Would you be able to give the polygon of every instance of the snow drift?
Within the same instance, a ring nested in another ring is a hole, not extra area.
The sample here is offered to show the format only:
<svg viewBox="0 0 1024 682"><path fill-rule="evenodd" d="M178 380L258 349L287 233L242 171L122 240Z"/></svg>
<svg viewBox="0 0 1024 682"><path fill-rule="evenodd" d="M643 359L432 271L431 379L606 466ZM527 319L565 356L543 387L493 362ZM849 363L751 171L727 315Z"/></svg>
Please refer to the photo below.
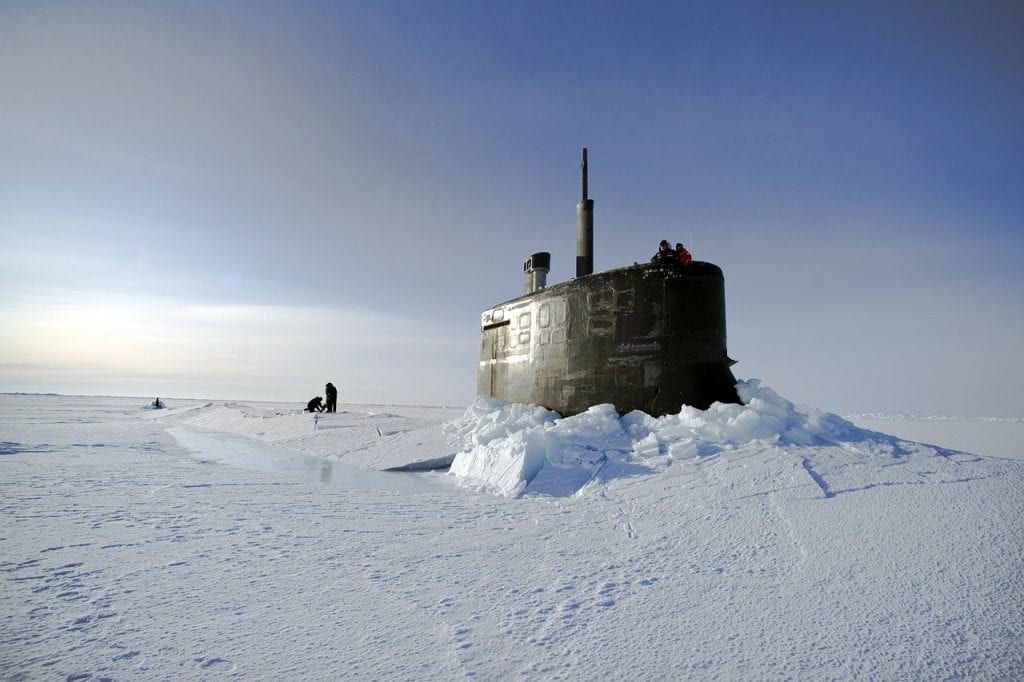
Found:
<svg viewBox="0 0 1024 682"><path fill-rule="evenodd" d="M706 412L684 405L679 413L655 418L636 410L621 417L610 404L597 405L580 414L566 418L543 408L514 404L480 396L461 418L445 427L466 441L466 449L455 457L450 471L468 485L511 497L529 493L556 495L578 494L588 483L626 472L657 472L680 460L706 457L748 446L792 445L825 446L856 442L895 443L892 437L858 428L839 416L792 403L755 380L739 381L737 387L744 405L715 403Z"/></svg>

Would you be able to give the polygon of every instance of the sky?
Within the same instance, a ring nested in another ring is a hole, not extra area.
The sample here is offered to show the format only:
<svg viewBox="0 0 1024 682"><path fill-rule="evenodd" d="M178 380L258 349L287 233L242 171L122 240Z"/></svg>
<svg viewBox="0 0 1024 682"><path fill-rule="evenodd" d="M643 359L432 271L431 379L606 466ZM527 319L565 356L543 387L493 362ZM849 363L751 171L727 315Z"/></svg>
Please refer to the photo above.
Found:
<svg viewBox="0 0 1024 682"><path fill-rule="evenodd" d="M522 262L537 250L553 253L549 285L574 276L579 149L589 148L590 195L595 201L595 270L647 261L661 239L686 242L696 258L722 266L726 279L729 350L739 378L759 378L789 400L829 411L1000 416L1024 416L1024 302L1024 45L1024 8L1013 2L706 3L506 2L85 2L0 2L0 391L304 401L335 382L342 402L469 405L474 397L481 311L522 293Z"/></svg>

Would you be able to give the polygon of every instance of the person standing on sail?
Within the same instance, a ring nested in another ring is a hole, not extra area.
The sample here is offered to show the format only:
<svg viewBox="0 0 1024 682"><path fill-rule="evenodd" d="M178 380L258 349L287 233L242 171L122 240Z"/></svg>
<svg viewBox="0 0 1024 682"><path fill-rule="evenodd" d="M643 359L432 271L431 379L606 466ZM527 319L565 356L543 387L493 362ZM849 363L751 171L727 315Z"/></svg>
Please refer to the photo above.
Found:
<svg viewBox="0 0 1024 682"><path fill-rule="evenodd" d="M651 259L651 263L660 266L673 266L678 264L678 257L675 251L671 249L669 242L666 240L662 240L659 245L658 250Z"/></svg>
<svg viewBox="0 0 1024 682"><path fill-rule="evenodd" d="M689 264L692 260L692 256L688 250L684 247L682 243L677 243L675 249L678 260L681 265Z"/></svg>

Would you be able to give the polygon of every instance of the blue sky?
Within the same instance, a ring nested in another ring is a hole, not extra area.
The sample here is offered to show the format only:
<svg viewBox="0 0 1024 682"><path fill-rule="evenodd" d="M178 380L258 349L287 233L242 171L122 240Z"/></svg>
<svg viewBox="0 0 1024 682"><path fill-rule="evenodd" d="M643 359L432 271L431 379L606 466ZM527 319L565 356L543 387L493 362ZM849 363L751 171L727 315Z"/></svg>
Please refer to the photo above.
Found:
<svg viewBox="0 0 1024 682"><path fill-rule="evenodd" d="M1014 2L759 3L309 2L6 2L0 13L0 390L305 401L331 379L345 401L463 405L473 400L481 310L521 293L523 259L539 250L552 252L551 284L573 276L579 147L589 147L597 270L647 260L660 238L690 242L695 257L721 265L726 276L730 352L740 378L759 378L789 399L831 411L1023 416L1024 254L1024 8Z"/></svg>

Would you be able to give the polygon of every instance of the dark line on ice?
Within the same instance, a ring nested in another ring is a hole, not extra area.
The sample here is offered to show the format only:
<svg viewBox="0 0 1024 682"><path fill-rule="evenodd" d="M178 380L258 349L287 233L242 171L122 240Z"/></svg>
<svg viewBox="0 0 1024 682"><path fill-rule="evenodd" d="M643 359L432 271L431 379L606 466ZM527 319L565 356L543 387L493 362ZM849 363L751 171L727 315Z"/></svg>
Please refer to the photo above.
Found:
<svg viewBox="0 0 1024 682"><path fill-rule="evenodd" d="M449 469L455 458L456 454L451 454L440 457L426 460L418 461L402 465L387 468L382 470L389 472L407 472L444 470Z"/></svg>
<svg viewBox="0 0 1024 682"><path fill-rule="evenodd" d="M830 489L827 483L824 479L813 467L808 458L802 458L802 465L809 475L821 490L826 499L834 497L836 495Z"/></svg>

